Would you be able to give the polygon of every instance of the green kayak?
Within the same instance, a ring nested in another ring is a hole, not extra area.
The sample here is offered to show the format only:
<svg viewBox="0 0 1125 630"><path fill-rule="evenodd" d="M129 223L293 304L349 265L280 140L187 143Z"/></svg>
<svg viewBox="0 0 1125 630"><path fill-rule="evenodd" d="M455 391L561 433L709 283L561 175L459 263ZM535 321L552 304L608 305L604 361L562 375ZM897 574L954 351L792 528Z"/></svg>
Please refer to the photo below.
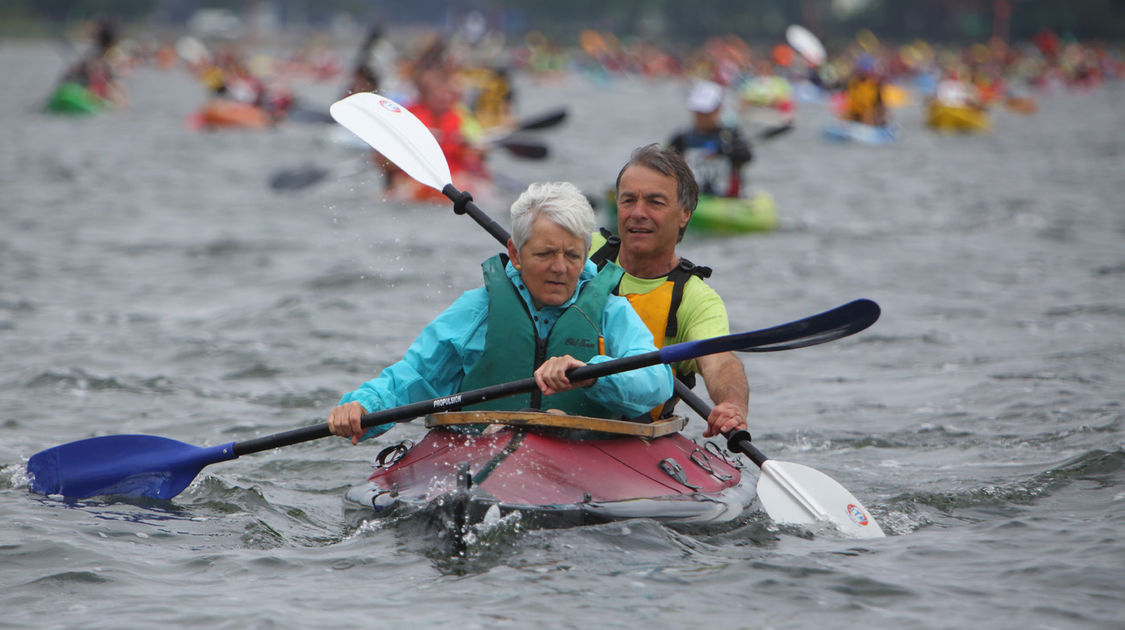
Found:
<svg viewBox="0 0 1125 630"><path fill-rule="evenodd" d="M52 113L71 114L87 114L99 112L105 107L102 99L80 84L71 82L60 83L46 103L45 110Z"/></svg>
<svg viewBox="0 0 1125 630"><path fill-rule="evenodd" d="M697 207L690 220L689 229L715 234L733 234L770 231L778 225L778 217L774 200L768 192L760 191L747 198L732 198L701 195Z"/></svg>
<svg viewBox="0 0 1125 630"><path fill-rule="evenodd" d="M690 221L689 231L714 235L726 235L770 231L778 226L778 216L773 196L767 192L759 191L748 197L729 198L706 195L700 195L696 209ZM612 190L608 195L608 206L611 223L616 224L616 206L614 194Z"/></svg>

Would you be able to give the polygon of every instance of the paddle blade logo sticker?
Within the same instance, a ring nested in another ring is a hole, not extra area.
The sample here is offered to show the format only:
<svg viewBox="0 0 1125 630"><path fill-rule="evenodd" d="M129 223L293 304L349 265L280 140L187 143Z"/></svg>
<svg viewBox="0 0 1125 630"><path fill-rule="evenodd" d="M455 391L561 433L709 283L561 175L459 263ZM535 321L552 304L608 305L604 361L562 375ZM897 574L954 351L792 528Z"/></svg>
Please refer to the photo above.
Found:
<svg viewBox="0 0 1125 630"><path fill-rule="evenodd" d="M460 394L459 394L445 398L435 399L432 404L434 409L439 409L455 405L461 402L462 398Z"/></svg>
<svg viewBox="0 0 1125 630"><path fill-rule="evenodd" d="M857 506L853 504L848 504L846 509L850 518L859 525L866 526L869 524L869 520L866 514Z"/></svg>
<svg viewBox="0 0 1125 630"><path fill-rule="evenodd" d="M401 109L400 106L392 101L385 99L380 99L379 104L384 108L394 113L401 113Z"/></svg>

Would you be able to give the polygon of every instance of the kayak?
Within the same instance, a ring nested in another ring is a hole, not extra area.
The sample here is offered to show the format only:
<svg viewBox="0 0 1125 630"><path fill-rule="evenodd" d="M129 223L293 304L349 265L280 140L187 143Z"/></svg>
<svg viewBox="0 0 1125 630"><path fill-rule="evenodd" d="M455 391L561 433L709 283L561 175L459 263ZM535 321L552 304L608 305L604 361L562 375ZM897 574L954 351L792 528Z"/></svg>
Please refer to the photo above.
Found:
<svg viewBox="0 0 1125 630"><path fill-rule="evenodd" d="M391 457L380 456L379 467L365 482L346 491L345 504L349 520L377 518L438 506L456 512L461 526L516 513L525 525L546 528L566 527L639 518L673 522L725 522L738 517L752 502L757 493L751 480L718 449L698 445L678 432L686 423L681 417L650 424L559 415L534 411L506 412L485 411L440 413L427 418L428 433L417 445L390 447Z"/></svg>
<svg viewBox="0 0 1125 630"><path fill-rule="evenodd" d="M892 126L874 126L852 121L845 121L841 120L826 126L823 131L824 139L839 142L855 142L875 146L880 146L897 142L899 135L898 127Z"/></svg>
<svg viewBox="0 0 1125 630"><path fill-rule="evenodd" d="M700 195L696 209L690 220L691 229L716 234L732 234L771 231L778 225L778 216L773 196L767 192L760 191L747 198L734 198L705 195Z"/></svg>
<svg viewBox="0 0 1125 630"><path fill-rule="evenodd" d="M771 231L778 226L778 215L774 199L771 194L765 191L756 191L748 197L725 197L699 194L696 208L690 219L689 230L714 235L727 235ZM606 196L609 213L609 223L616 226L617 220L615 191L610 190Z"/></svg>
<svg viewBox="0 0 1125 630"><path fill-rule="evenodd" d="M793 88L789 81L781 77L759 77L746 82L738 92L739 102L739 119L745 124L775 126L792 123L796 114Z"/></svg>
<svg viewBox="0 0 1125 630"><path fill-rule="evenodd" d="M1038 111L1037 101L1032 97L1009 96L1004 99L1004 107L1009 110L1017 113L1030 115Z"/></svg>
<svg viewBox="0 0 1125 630"><path fill-rule="evenodd" d="M267 112L261 108L247 103L225 99L214 99L209 101L197 111L188 116L187 122L189 127L193 129L239 128L256 129L265 129L270 127L272 123L271 118Z"/></svg>
<svg viewBox="0 0 1125 630"><path fill-rule="evenodd" d="M58 85L47 101L45 108L46 112L65 114L90 114L102 111L105 105L104 100L87 88L75 82L63 82Z"/></svg>
<svg viewBox="0 0 1125 630"><path fill-rule="evenodd" d="M944 132L978 132L987 131L990 127L989 115L985 110L973 107L943 104L936 100L929 103L927 114L926 125L933 129Z"/></svg>

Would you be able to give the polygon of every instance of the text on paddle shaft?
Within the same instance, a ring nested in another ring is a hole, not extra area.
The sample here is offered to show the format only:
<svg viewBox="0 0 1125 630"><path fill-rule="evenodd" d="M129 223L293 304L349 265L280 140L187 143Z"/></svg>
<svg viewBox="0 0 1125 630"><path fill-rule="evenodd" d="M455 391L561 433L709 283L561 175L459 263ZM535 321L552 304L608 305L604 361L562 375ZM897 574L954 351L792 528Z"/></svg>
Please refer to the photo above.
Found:
<svg viewBox="0 0 1125 630"><path fill-rule="evenodd" d="M433 405L434 408L442 408L458 404L461 402L461 395L457 395L434 400Z"/></svg>

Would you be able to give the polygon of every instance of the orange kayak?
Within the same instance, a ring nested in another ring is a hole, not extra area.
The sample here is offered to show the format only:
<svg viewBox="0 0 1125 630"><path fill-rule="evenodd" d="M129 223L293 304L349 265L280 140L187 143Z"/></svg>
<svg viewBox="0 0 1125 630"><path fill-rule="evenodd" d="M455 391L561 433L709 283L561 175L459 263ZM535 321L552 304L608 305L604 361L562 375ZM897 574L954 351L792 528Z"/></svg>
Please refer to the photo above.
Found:
<svg viewBox="0 0 1125 630"><path fill-rule="evenodd" d="M393 179L393 183L387 190L387 197L394 200L430 204L448 205L452 203L444 194L430 187L420 183L403 174L397 174ZM453 183L460 189L471 193L478 199L489 199L495 196L494 188L490 178L483 175L471 175L464 172L452 174Z"/></svg>
<svg viewBox="0 0 1125 630"><path fill-rule="evenodd" d="M268 128L273 124L270 116L262 108L246 103L222 99L215 99L208 102L201 108L188 117L188 126L194 129L237 128L260 129Z"/></svg>
<svg viewBox="0 0 1125 630"><path fill-rule="evenodd" d="M1037 103L1035 99L1031 97L1024 97L1010 96L1005 98L1004 103L1005 107L1012 111L1023 114L1033 114L1037 112Z"/></svg>

